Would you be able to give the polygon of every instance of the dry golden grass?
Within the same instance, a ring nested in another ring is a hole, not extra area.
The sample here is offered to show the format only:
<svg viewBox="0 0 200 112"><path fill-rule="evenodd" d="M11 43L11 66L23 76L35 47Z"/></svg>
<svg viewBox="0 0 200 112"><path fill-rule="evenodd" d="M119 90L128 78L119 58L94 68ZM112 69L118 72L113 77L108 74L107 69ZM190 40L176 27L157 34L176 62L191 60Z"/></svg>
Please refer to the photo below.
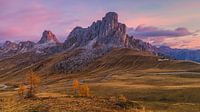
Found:
<svg viewBox="0 0 200 112"><path fill-rule="evenodd" d="M36 94L38 95L38 99L33 99L35 100L29 99L18 99L14 97L5 97L3 101L0 103L1 105L1 112L63 112L67 111L86 112L148 112L146 111L142 111L144 110L143 108L139 109L135 108L125 109L119 107L114 103L116 102L109 102L111 101L107 98L95 97L84 98L78 97L63 96L62 94L48 93L43 93L41 94Z"/></svg>
<svg viewBox="0 0 200 112"><path fill-rule="evenodd" d="M13 86L21 84L23 82L25 75L30 68L40 75L42 81L41 86L39 89L40 94L38 94L43 100L34 101L30 100L21 102L21 106L27 108L31 105L37 105L33 108L38 108L42 105L45 109L50 106L55 105L54 111L58 111L61 108L72 108L73 111L76 111L76 106L80 105L79 111L86 109L87 110L86 106L88 106L93 109L106 111L110 109L105 101L98 98L94 101L90 99L84 98L77 99L75 98L70 98L66 96L74 93L71 88L71 84L74 78L78 80L82 79L88 83L90 87L90 92L92 95L105 97L116 96L123 93L127 98L127 99L139 101L146 107L146 110L151 110L154 112L181 112L190 110L190 112L199 112L200 102L200 74L193 72L187 74L181 73L177 74L176 72L198 71L200 67L199 64L185 61L175 61L171 60L162 62L158 61L159 57L153 56L146 52L142 52L126 49L117 50L117 49L102 57L96 60L90 65L89 65L87 70L71 74L59 73L55 72L53 68L54 64L66 57L75 53L71 52L64 52L52 56L39 59L31 65L27 64L19 66L15 65L18 61L24 59L28 62L32 62L34 57L32 54L26 54L22 56L18 56L0 61L0 67L5 69L4 70L0 70L0 84L7 84ZM5 91L0 91L0 97L4 97L4 95L10 96L9 94L16 93L15 88L10 88ZM72 105L68 105L67 103L72 103ZM85 106L80 106L83 103ZM4 65L9 67L5 68ZM160 73L166 73L164 74L158 74ZM54 108L50 108L51 111ZM134 112L136 110L130 110Z"/></svg>

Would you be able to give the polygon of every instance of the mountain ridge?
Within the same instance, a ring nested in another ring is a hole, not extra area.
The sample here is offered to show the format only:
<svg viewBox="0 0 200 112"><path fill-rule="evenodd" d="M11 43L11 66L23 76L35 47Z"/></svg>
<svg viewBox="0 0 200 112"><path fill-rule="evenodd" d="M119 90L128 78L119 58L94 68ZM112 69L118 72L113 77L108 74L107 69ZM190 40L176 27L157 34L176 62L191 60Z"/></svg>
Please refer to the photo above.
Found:
<svg viewBox="0 0 200 112"><path fill-rule="evenodd" d="M200 50L196 50L184 49L176 49L178 48L174 49L167 46L160 46L158 49L160 53L164 55L165 56L170 57L174 59L181 60L189 60L197 62L200 62Z"/></svg>
<svg viewBox="0 0 200 112"><path fill-rule="evenodd" d="M48 54L49 52L52 54L66 50L71 50L77 48L82 48L90 50L91 49L105 49L105 51L109 49L116 48L131 48L140 50L144 51L155 52L156 48L153 46L147 43L137 39L135 39L131 36L126 35L126 25L118 22L118 14L115 12L108 12L102 19L92 23L92 25L87 28L85 28L77 27L73 29L66 39L64 43L60 43L56 37L51 31L47 30L44 31L41 38L37 43L29 41L19 42L18 44L13 42L7 41L7 45L5 42L2 48L1 53L2 55L5 51L5 49L10 52L12 52L12 55L19 53L29 52L33 52L43 54Z"/></svg>
<svg viewBox="0 0 200 112"><path fill-rule="evenodd" d="M132 48L144 51L149 51L155 53L156 51L156 47L153 46L146 42L144 42L138 39L136 39L132 36L127 35L126 33L126 29L127 29L126 25L119 22L118 19L118 14L114 12L109 12L101 19L103 20L97 20L97 21L92 23L92 25L86 28L77 27L73 29L71 33L69 35L64 43L65 47L71 49L79 47L86 48L102 47L111 48Z"/></svg>
<svg viewBox="0 0 200 112"><path fill-rule="evenodd" d="M198 50L173 49L171 48L166 49L161 47L160 48L152 45L150 43L142 41L142 40L134 38L134 34L133 36L128 35L126 29L127 31L127 28L125 24L119 22L118 19L118 14L115 12L108 12L102 19L92 23L91 25L86 28L79 27L75 27L67 37L65 41L62 43L58 40L55 34L48 30L44 30L44 31L41 38L37 43L30 41L22 41L18 43L7 41L3 44L0 47L0 57L11 56L15 55L19 53L31 52L35 52L37 54L51 55L57 53L67 50L67 51L75 49L85 49L89 50L96 49L101 49L102 53L106 53L103 51L108 51L113 49L114 48L127 48L136 49L139 51L147 51L155 55L159 55L163 57L164 58L168 58L186 60L190 60L200 62L200 56L197 54L200 54ZM184 54L183 56L179 56L180 54Z"/></svg>
<svg viewBox="0 0 200 112"><path fill-rule="evenodd" d="M50 31L49 30L45 30L42 35L41 39L36 43L40 44L49 43L54 43L55 44L60 43L55 35L56 34L54 34Z"/></svg>

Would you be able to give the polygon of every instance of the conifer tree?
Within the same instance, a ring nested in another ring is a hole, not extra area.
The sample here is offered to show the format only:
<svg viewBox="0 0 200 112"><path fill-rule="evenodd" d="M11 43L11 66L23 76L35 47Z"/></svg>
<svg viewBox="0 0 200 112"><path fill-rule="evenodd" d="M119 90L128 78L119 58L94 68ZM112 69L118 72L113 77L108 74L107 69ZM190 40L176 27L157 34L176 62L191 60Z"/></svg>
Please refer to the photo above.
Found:
<svg viewBox="0 0 200 112"><path fill-rule="evenodd" d="M78 95L79 87L79 82L76 78L75 80L73 80L72 88L74 92L74 95Z"/></svg>
<svg viewBox="0 0 200 112"><path fill-rule="evenodd" d="M29 85L27 96L28 97L34 97L37 89L40 83L40 77L35 73L34 73L31 69L27 75L27 82Z"/></svg>

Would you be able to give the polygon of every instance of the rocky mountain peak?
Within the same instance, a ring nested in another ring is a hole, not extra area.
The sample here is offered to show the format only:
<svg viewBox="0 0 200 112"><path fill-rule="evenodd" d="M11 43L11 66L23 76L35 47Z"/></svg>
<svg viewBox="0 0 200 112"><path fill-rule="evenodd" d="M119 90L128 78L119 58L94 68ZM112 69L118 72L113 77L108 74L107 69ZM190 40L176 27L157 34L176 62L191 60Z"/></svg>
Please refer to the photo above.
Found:
<svg viewBox="0 0 200 112"><path fill-rule="evenodd" d="M108 12L102 20L104 23L109 25L113 27L111 28L116 28L118 25L118 14L114 12Z"/></svg>
<svg viewBox="0 0 200 112"><path fill-rule="evenodd" d="M111 20L116 20L118 23L118 14L115 12L108 12L107 14L106 12L105 18L111 18Z"/></svg>
<svg viewBox="0 0 200 112"><path fill-rule="evenodd" d="M17 49L17 45L18 46L15 42L7 41L3 44L3 49L6 50L13 50Z"/></svg>
<svg viewBox="0 0 200 112"><path fill-rule="evenodd" d="M7 40L4 44L4 46L12 44L14 42L8 41Z"/></svg>
<svg viewBox="0 0 200 112"><path fill-rule="evenodd" d="M93 22L93 24L87 28L83 28L79 27L74 28L67 38L67 39L64 44L66 48L74 48L81 47L88 48L92 48L97 45L99 46L116 47L123 47L126 39L126 25L118 22L118 14L114 12L108 12L102 19L95 22Z"/></svg>
<svg viewBox="0 0 200 112"><path fill-rule="evenodd" d="M19 42L18 47L18 51L25 52L26 52L34 48L35 44L34 42L30 41L21 41L23 42Z"/></svg>
<svg viewBox="0 0 200 112"><path fill-rule="evenodd" d="M59 43L58 39L56 37L51 31L45 30L42 35L41 39L38 43L38 44L51 43L56 43L54 44Z"/></svg>

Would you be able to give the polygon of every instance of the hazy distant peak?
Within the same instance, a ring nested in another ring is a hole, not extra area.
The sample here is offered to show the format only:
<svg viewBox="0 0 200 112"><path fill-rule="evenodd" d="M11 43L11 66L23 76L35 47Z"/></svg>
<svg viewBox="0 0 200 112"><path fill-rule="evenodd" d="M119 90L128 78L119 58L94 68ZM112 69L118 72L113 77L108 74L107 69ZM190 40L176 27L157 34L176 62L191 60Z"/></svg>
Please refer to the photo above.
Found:
<svg viewBox="0 0 200 112"><path fill-rule="evenodd" d="M51 31L45 30L43 33L41 38L39 42L38 43L38 44L51 43L55 43L55 44L60 42L58 40L55 35L55 33L54 35Z"/></svg>

